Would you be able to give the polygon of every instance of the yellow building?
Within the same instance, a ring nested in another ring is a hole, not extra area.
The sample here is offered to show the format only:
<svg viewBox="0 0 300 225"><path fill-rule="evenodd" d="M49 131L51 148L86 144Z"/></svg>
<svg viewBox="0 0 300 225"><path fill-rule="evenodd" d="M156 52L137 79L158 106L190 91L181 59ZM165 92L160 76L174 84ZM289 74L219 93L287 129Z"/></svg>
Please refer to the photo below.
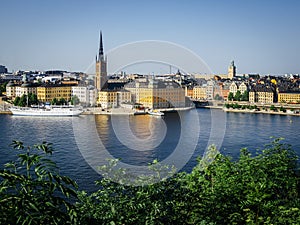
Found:
<svg viewBox="0 0 300 225"><path fill-rule="evenodd" d="M207 97L207 93L206 95L207 89L208 88L201 86L195 86L193 89L193 98L196 99L206 99Z"/></svg>
<svg viewBox="0 0 300 225"><path fill-rule="evenodd" d="M144 107L153 109L162 108L185 107L185 90L178 85L177 83L169 81L163 81L152 79L140 79L129 83L124 86L125 90L131 91L132 101L134 103L138 103L143 105Z"/></svg>
<svg viewBox="0 0 300 225"><path fill-rule="evenodd" d="M278 95L278 102L281 103L300 103L300 92L279 92Z"/></svg>
<svg viewBox="0 0 300 225"><path fill-rule="evenodd" d="M44 102L50 102L55 98L58 100L62 98L63 98L67 101L69 101L71 100L72 88L71 86L61 85L49 84L45 84L37 88L37 97L39 101Z"/></svg>
<svg viewBox="0 0 300 225"><path fill-rule="evenodd" d="M112 90L106 90L98 92L98 97L97 104L101 106L103 108L112 108L117 107L117 92Z"/></svg>
<svg viewBox="0 0 300 225"><path fill-rule="evenodd" d="M249 93L249 102L253 103L256 102L266 104L270 104L274 103L274 92L269 88L253 88Z"/></svg>
<svg viewBox="0 0 300 225"><path fill-rule="evenodd" d="M98 91L98 95L97 104L99 105L103 108L114 108L119 106L123 103L130 103L131 101L131 94L129 91L123 90L117 90L119 91L113 90L103 90L99 92Z"/></svg>

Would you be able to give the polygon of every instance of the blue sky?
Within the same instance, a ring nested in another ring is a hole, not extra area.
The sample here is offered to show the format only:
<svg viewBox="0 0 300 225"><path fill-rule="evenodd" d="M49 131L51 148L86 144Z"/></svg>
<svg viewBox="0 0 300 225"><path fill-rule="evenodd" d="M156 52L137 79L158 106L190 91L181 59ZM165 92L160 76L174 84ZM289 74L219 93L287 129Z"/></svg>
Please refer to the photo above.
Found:
<svg viewBox="0 0 300 225"><path fill-rule="evenodd" d="M31 0L23 1L12 0L1 2L0 19L0 64L6 65L9 70L36 70L59 69L77 71L85 71L93 63L98 47L100 28L103 33L105 51L130 42L146 40L159 40L172 42L190 49L202 58L215 73L225 73L231 60L235 60L238 73L281 74L288 73L300 73L300 25L299 20L300 2L289 0L283 1L272 0L236 1L199 0L181 1L154 0L150 1L136 1L96 0L86 1L64 0L38 1Z"/></svg>

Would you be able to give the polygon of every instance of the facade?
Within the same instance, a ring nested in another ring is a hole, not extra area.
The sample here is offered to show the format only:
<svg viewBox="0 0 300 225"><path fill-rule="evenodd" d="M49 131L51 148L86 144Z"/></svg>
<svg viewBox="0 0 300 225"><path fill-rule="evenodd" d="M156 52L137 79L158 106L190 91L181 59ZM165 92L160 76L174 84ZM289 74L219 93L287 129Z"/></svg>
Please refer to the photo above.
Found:
<svg viewBox="0 0 300 225"><path fill-rule="evenodd" d="M7 84L6 89L6 96L11 99L15 99L16 97L20 97L23 95L27 95L30 93L38 95L37 94L37 86L33 84L29 83L26 82L20 85L21 84L15 84L11 81Z"/></svg>
<svg viewBox="0 0 300 225"><path fill-rule="evenodd" d="M154 109L162 108L185 107L185 93L184 89L180 87L177 83L169 81L164 81L152 79L140 79L129 83L124 86L125 90L131 91L132 102L142 104L144 107Z"/></svg>
<svg viewBox="0 0 300 225"><path fill-rule="evenodd" d="M112 90L105 90L98 92L98 99L97 104L99 105L103 108L113 108L117 107L117 92Z"/></svg>
<svg viewBox="0 0 300 225"><path fill-rule="evenodd" d="M283 103L300 103L300 92L279 92L278 95L278 102Z"/></svg>
<svg viewBox="0 0 300 225"><path fill-rule="evenodd" d="M233 79L236 75L236 66L234 65L234 61L232 61L228 69L228 77L229 79Z"/></svg>
<svg viewBox="0 0 300 225"><path fill-rule="evenodd" d="M124 104L125 103L131 103L131 94L129 91L125 90L121 90L117 91L113 90L104 90L99 92L98 93L98 97L97 104L101 106L103 108L115 108L120 106Z"/></svg>
<svg viewBox="0 0 300 225"><path fill-rule="evenodd" d="M9 98L14 99L16 96L16 85L11 81L7 84L6 89L6 96Z"/></svg>
<svg viewBox="0 0 300 225"><path fill-rule="evenodd" d="M264 88L256 87L252 89L251 89L249 93L249 102L253 103L257 102L258 103L266 104L270 104L274 103L274 93L272 89L271 88L267 88L263 87Z"/></svg>
<svg viewBox="0 0 300 225"><path fill-rule="evenodd" d="M3 74L8 72L7 68L5 66L1 65L0 66L0 74Z"/></svg>
<svg viewBox="0 0 300 225"><path fill-rule="evenodd" d="M236 82L232 82L230 86L229 85L229 90L232 94L233 93L234 96L238 90L238 84L237 86Z"/></svg>
<svg viewBox="0 0 300 225"><path fill-rule="evenodd" d="M77 96L81 105L90 106L94 106L96 105L97 97L97 90L92 86L72 86L72 96Z"/></svg>
<svg viewBox="0 0 300 225"><path fill-rule="evenodd" d="M213 100L214 96L215 85L216 85L214 80L209 80L208 82L207 80L206 92L206 96L207 100Z"/></svg>
<svg viewBox="0 0 300 225"><path fill-rule="evenodd" d="M31 86L33 85L27 84L26 83L19 86L15 86L15 97L21 97L23 95L28 95L30 93L37 95L37 87L35 86Z"/></svg>
<svg viewBox="0 0 300 225"><path fill-rule="evenodd" d="M101 31L100 34L100 43L98 55L96 55L96 71L95 82L95 86L98 91L104 90L107 84L107 64L106 60L104 56L103 48L102 33Z"/></svg>
<svg viewBox="0 0 300 225"><path fill-rule="evenodd" d="M229 92L233 93L234 96L237 92L238 91L240 91L241 95L242 94L246 91L248 91L248 87L244 82L240 83L232 82L229 87Z"/></svg>
<svg viewBox="0 0 300 225"><path fill-rule="evenodd" d="M55 98L59 100L59 99L63 98L67 101L69 101L71 100L72 92L72 87L70 86L62 85L48 84L44 84L44 85L37 87L37 97L39 101L44 102L50 102Z"/></svg>
<svg viewBox="0 0 300 225"><path fill-rule="evenodd" d="M240 93L242 94L246 91L248 91L248 87L243 81L239 86Z"/></svg>
<svg viewBox="0 0 300 225"><path fill-rule="evenodd" d="M206 86L195 86L193 89L193 98L196 99L200 99L204 100L207 99L206 90L207 89Z"/></svg>

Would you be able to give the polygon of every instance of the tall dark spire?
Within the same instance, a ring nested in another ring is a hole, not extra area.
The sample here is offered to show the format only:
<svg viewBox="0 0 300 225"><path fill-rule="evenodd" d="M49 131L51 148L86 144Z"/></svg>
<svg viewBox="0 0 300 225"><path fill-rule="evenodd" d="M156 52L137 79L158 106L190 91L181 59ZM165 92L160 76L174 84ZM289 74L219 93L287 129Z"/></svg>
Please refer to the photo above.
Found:
<svg viewBox="0 0 300 225"><path fill-rule="evenodd" d="M102 31L100 31L100 39L99 54L99 60L101 57L102 59L104 54L103 51L103 46L102 35Z"/></svg>

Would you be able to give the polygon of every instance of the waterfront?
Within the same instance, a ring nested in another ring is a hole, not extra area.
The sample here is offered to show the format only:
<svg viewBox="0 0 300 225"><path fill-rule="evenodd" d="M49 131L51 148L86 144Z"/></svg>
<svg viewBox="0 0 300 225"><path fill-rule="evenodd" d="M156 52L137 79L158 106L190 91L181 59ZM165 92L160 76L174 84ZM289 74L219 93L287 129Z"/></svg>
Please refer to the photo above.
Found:
<svg viewBox="0 0 300 225"><path fill-rule="evenodd" d="M88 165L84 158L77 145L73 130L74 120L83 121L88 118L95 118L97 131L103 143L108 151L116 158L121 158L124 162L136 165L145 165L157 158L161 161L169 156L177 145L181 134L180 129L183 123L191 123L194 121L189 121L189 114L196 112L199 119L199 138L196 149L191 159L184 170L189 171L196 163L197 156L201 155L207 146L208 140L211 135L212 126L212 122L218 123L224 116L226 119L224 140L220 149L222 153L235 157L238 155L240 148L247 146L252 153L258 148L263 148L263 145L270 142L270 137L284 137L286 143L291 144L294 149L300 154L299 132L300 117L273 115L237 113L226 113L217 109L197 109L183 112L183 116L179 117L178 113L167 113L165 117L161 118L154 118L147 115L135 116L117 116L113 120L128 118L131 132L140 139L145 139L148 143L152 143L152 146L148 146L151 151L135 151L128 147L131 143L133 148L143 148L143 141L139 142L135 142L128 140L127 147L122 144L125 140L119 140L120 136L115 134L116 129L114 128L111 115L86 115L74 118L26 117L22 117L7 115L0 115L0 125L2 133L0 137L1 165L10 160L14 159L14 152L10 150L8 146L12 140L19 140L24 141L26 145L29 145L45 141L53 143L55 151L53 157L60 167L63 174L68 175L75 179L81 188L91 191L95 189L93 182L101 177ZM166 128L166 134L163 139L160 135L154 135L163 131L164 127ZM193 130L189 133L185 133L185 138L192 136Z"/></svg>

